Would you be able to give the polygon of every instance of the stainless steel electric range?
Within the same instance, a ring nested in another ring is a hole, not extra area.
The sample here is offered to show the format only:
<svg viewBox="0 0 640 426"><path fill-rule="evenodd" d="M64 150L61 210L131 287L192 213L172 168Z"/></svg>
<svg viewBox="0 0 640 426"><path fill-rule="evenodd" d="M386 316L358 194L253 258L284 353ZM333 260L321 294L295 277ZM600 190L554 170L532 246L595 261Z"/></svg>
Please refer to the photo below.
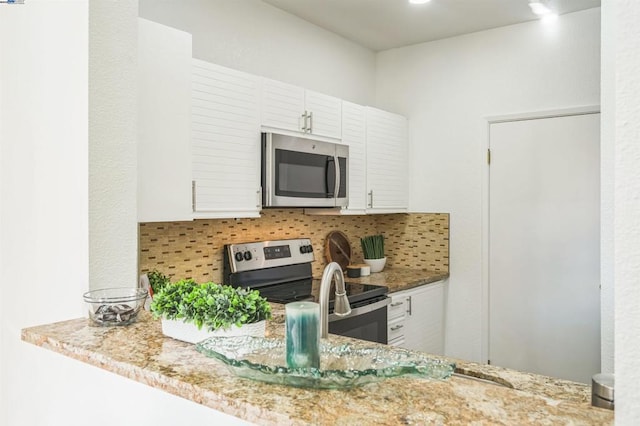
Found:
<svg viewBox="0 0 640 426"><path fill-rule="evenodd" d="M315 258L310 239L295 239L255 242L225 245L224 254L224 283L232 286L256 289L270 302L285 304L290 302L304 300L319 301L320 280L312 278L312 265ZM329 332L335 334L387 344L387 306L391 300L387 297L388 289L383 286L346 282L346 291L352 310L351 315L339 317L333 313L333 298L329 303ZM329 294L334 295L334 288Z"/></svg>

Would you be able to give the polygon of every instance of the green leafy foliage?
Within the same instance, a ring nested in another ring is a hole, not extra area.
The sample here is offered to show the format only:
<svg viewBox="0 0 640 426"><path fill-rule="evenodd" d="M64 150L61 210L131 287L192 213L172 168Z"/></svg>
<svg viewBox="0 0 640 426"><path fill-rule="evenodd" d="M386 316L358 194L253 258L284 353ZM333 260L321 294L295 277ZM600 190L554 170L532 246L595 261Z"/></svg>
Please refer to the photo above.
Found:
<svg viewBox="0 0 640 426"><path fill-rule="evenodd" d="M192 322L201 330L203 326L208 330L227 329L233 325L239 326L260 321L271 318L271 308L268 302L260 295L259 291L221 285L210 282L199 284L193 280L187 279L168 285L155 295L151 304L151 310L156 318L162 317L166 319L175 320L181 319L187 322Z"/></svg>
<svg viewBox="0 0 640 426"><path fill-rule="evenodd" d="M366 236L361 239L361 245L363 253L365 259L379 259L384 258L384 239L383 235L375 235L371 236Z"/></svg>
<svg viewBox="0 0 640 426"><path fill-rule="evenodd" d="M166 286L170 283L170 278L166 275L159 271L155 269L147 273L147 276L149 280L150 285L154 294L156 294L162 290Z"/></svg>

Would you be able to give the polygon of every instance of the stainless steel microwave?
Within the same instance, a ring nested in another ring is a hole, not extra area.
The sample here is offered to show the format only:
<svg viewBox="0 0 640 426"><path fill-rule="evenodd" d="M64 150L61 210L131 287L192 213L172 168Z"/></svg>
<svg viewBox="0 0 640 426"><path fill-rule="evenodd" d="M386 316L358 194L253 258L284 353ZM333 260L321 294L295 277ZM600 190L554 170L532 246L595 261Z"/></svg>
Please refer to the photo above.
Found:
<svg viewBox="0 0 640 426"><path fill-rule="evenodd" d="M348 146L300 137L274 133L262 133L262 181L263 207L342 207L348 205Z"/></svg>

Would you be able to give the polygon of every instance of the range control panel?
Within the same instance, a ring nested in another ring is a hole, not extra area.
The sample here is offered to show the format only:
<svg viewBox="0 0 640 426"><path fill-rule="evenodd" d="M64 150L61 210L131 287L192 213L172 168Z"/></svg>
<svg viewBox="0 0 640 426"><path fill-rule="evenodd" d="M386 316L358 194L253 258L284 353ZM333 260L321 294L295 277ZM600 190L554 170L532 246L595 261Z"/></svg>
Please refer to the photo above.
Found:
<svg viewBox="0 0 640 426"><path fill-rule="evenodd" d="M314 251L310 239L303 238L301 239L294 239L232 244L226 246L227 250L227 254L231 268L231 272L237 272L261 269L303 263L309 263L314 261Z"/></svg>

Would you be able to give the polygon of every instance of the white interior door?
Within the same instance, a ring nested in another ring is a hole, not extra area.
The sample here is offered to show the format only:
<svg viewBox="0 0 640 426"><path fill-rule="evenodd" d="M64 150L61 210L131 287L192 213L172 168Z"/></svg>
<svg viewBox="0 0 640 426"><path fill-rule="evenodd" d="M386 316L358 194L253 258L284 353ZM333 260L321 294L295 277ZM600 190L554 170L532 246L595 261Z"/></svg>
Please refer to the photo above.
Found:
<svg viewBox="0 0 640 426"><path fill-rule="evenodd" d="M489 357L491 364L585 383L589 383L592 375L600 371L600 274L599 113L496 123L490 125L491 164L489 170Z"/></svg>

